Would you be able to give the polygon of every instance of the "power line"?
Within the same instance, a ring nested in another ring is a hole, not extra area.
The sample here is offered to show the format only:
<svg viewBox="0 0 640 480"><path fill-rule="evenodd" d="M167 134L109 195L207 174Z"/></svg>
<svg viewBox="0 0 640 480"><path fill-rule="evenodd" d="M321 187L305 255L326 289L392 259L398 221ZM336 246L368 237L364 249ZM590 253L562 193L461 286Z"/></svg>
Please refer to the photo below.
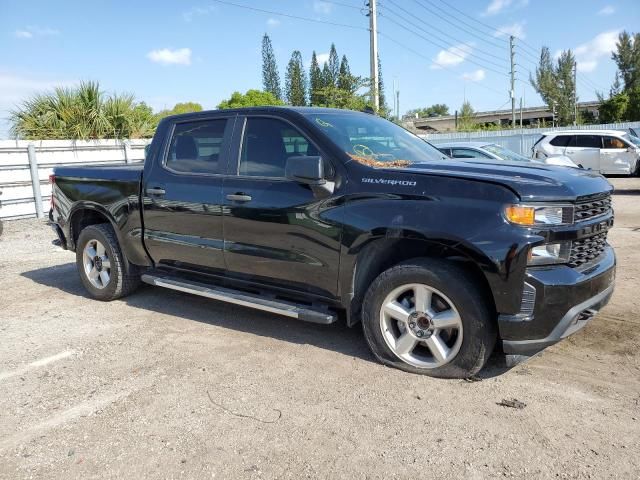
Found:
<svg viewBox="0 0 640 480"><path fill-rule="evenodd" d="M456 73L448 67L433 60L427 56L410 47L403 43L398 41L392 37L384 33L379 31L378 34L383 37L395 44L416 55L431 62L441 68L451 72ZM480 82L470 79L468 80L475 83L479 86L500 95L504 95L504 92L502 92L487 86Z"/></svg>
<svg viewBox="0 0 640 480"><path fill-rule="evenodd" d="M436 31L458 43L465 43L465 42L457 38L450 35L444 31L432 25L429 25L430 28ZM416 15L410 12L399 5L393 0L386 0L411 17ZM505 58L486 52L479 52L484 55L488 56L503 62ZM412 23L415 27L428 34L433 33L428 31L416 24ZM427 23L422 17L422 22ZM392 11L392 13L398 15L398 14ZM498 65L499 67L505 65ZM387 7L387 11L390 11ZM410 23L407 19L406 21Z"/></svg>
<svg viewBox="0 0 640 480"><path fill-rule="evenodd" d="M475 61L469 57L479 58L472 54L468 54L465 56L455 52L450 46L443 45L407 27L399 22L388 16L384 16L387 20L397 25L401 28L421 38L427 42L448 51L450 54L460 58L463 60L467 60L471 63L498 74L508 76L506 72L497 70ZM495 65L499 68L503 68L503 66L480 58L481 61ZM396 13L390 12L401 18L403 18Z"/></svg>
<svg viewBox="0 0 640 480"><path fill-rule="evenodd" d="M361 11L362 7L337 1L331 0L320 0L319 3L322 3L335 5L354 9Z"/></svg>
<svg viewBox="0 0 640 480"><path fill-rule="evenodd" d="M306 17L299 16L275 11L263 9L235 3L223 0L211 0L214 2L221 4L235 7L267 14L280 16L310 22L343 27L348 28L368 31L369 28L352 25L328 21Z"/></svg>
<svg viewBox="0 0 640 480"><path fill-rule="evenodd" d="M481 21L473 17L454 6L444 0L438 0L442 3L451 9L466 17L470 19L474 22L494 32L498 32L504 35L510 35L511 33L497 28ZM526 42L521 38L516 36L517 39L530 48L535 52L537 49ZM476 27L471 27L480 32L482 31Z"/></svg>
<svg viewBox="0 0 640 480"><path fill-rule="evenodd" d="M431 14L436 16L446 22L450 24L460 30L464 31L469 34L488 44L501 48L505 48L505 45L492 40L488 40L485 38L486 34L479 35L479 34L473 32L460 27L460 25L448 19L446 15L451 15L440 7L439 7L429 0L425 0L433 7L444 13L444 16L437 13L422 3L417 0L412 0L426 10ZM458 22L469 27L473 29L474 27L462 20L457 19Z"/></svg>

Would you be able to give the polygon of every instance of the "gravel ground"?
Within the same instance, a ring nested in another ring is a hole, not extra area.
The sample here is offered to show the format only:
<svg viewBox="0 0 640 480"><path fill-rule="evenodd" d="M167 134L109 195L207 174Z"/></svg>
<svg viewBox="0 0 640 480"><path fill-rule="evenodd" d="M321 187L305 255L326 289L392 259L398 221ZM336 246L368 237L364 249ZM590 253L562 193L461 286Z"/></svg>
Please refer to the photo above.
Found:
<svg viewBox="0 0 640 480"><path fill-rule="evenodd" d="M125 299L107 304L88 299L75 272L74 255L50 244L54 234L40 221L7 222L0 246L0 478L216 478L220 479L325 478L367 479L412 478L637 478L640 471L640 266L640 179L612 179L618 190L615 196L616 226L609 236L618 254L619 268L614 299L587 328L528 362L506 371L493 360L477 382L437 380L389 369L377 363L367 349L359 328L313 325L149 286ZM515 398L527 405L522 409L507 408L496 403Z"/></svg>

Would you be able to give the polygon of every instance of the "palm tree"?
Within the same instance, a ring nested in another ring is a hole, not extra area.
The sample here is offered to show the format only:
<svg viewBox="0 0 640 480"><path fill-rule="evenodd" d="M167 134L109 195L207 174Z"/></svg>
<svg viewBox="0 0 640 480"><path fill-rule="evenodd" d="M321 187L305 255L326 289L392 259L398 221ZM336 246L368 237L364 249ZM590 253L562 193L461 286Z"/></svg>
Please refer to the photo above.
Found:
<svg viewBox="0 0 640 480"><path fill-rule="evenodd" d="M152 112L146 105L136 103L132 94L113 94L106 96L100 89L98 82L83 82L74 88L58 87L51 93L38 94L22 103L20 107L10 112L11 132L16 138L31 139L89 139L112 138L136 138L152 136L155 126Z"/></svg>

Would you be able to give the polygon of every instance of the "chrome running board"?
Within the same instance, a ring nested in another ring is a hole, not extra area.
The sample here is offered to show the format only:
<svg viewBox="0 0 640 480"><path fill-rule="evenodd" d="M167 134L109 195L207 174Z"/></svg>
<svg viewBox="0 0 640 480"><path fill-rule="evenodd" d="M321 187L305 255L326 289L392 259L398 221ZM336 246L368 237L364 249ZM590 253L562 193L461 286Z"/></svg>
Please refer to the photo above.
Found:
<svg viewBox="0 0 640 480"><path fill-rule="evenodd" d="M148 274L142 275L142 281L151 285L162 287L193 294L208 298L277 314L304 321L322 324L332 324L337 320L337 316L328 311L316 310L309 306L286 302L279 300L268 299L261 296L238 290L192 282L181 278Z"/></svg>

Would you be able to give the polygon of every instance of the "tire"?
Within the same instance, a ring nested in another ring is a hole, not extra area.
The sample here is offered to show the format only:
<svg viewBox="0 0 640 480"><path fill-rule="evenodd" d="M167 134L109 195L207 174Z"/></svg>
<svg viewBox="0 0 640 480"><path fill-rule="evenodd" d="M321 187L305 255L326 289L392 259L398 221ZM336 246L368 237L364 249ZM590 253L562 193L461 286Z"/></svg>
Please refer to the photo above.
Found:
<svg viewBox="0 0 640 480"><path fill-rule="evenodd" d="M132 264L128 265L128 274L125 269L126 259L120 248L115 232L110 224L99 224L86 227L80 233L76 247L76 260L79 276L85 288L93 298L103 301L111 301L128 295L137 289L140 283L140 275L136 266ZM94 248L91 253L99 254L92 257L84 254L90 248ZM96 261L96 256L101 260Z"/></svg>
<svg viewBox="0 0 640 480"><path fill-rule="evenodd" d="M436 259L418 258L397 265L385 271L376 278L365 295L362 316L364 336L372 352L383 364L409 372L441 378L469 378L481 370L492 353L496 340L496 327L492 312L483 296L483 290L468 272L452 262ZM422 309L415 309L415 298L426 307ZM412 313L406 318L405 313Z"/></svg>

